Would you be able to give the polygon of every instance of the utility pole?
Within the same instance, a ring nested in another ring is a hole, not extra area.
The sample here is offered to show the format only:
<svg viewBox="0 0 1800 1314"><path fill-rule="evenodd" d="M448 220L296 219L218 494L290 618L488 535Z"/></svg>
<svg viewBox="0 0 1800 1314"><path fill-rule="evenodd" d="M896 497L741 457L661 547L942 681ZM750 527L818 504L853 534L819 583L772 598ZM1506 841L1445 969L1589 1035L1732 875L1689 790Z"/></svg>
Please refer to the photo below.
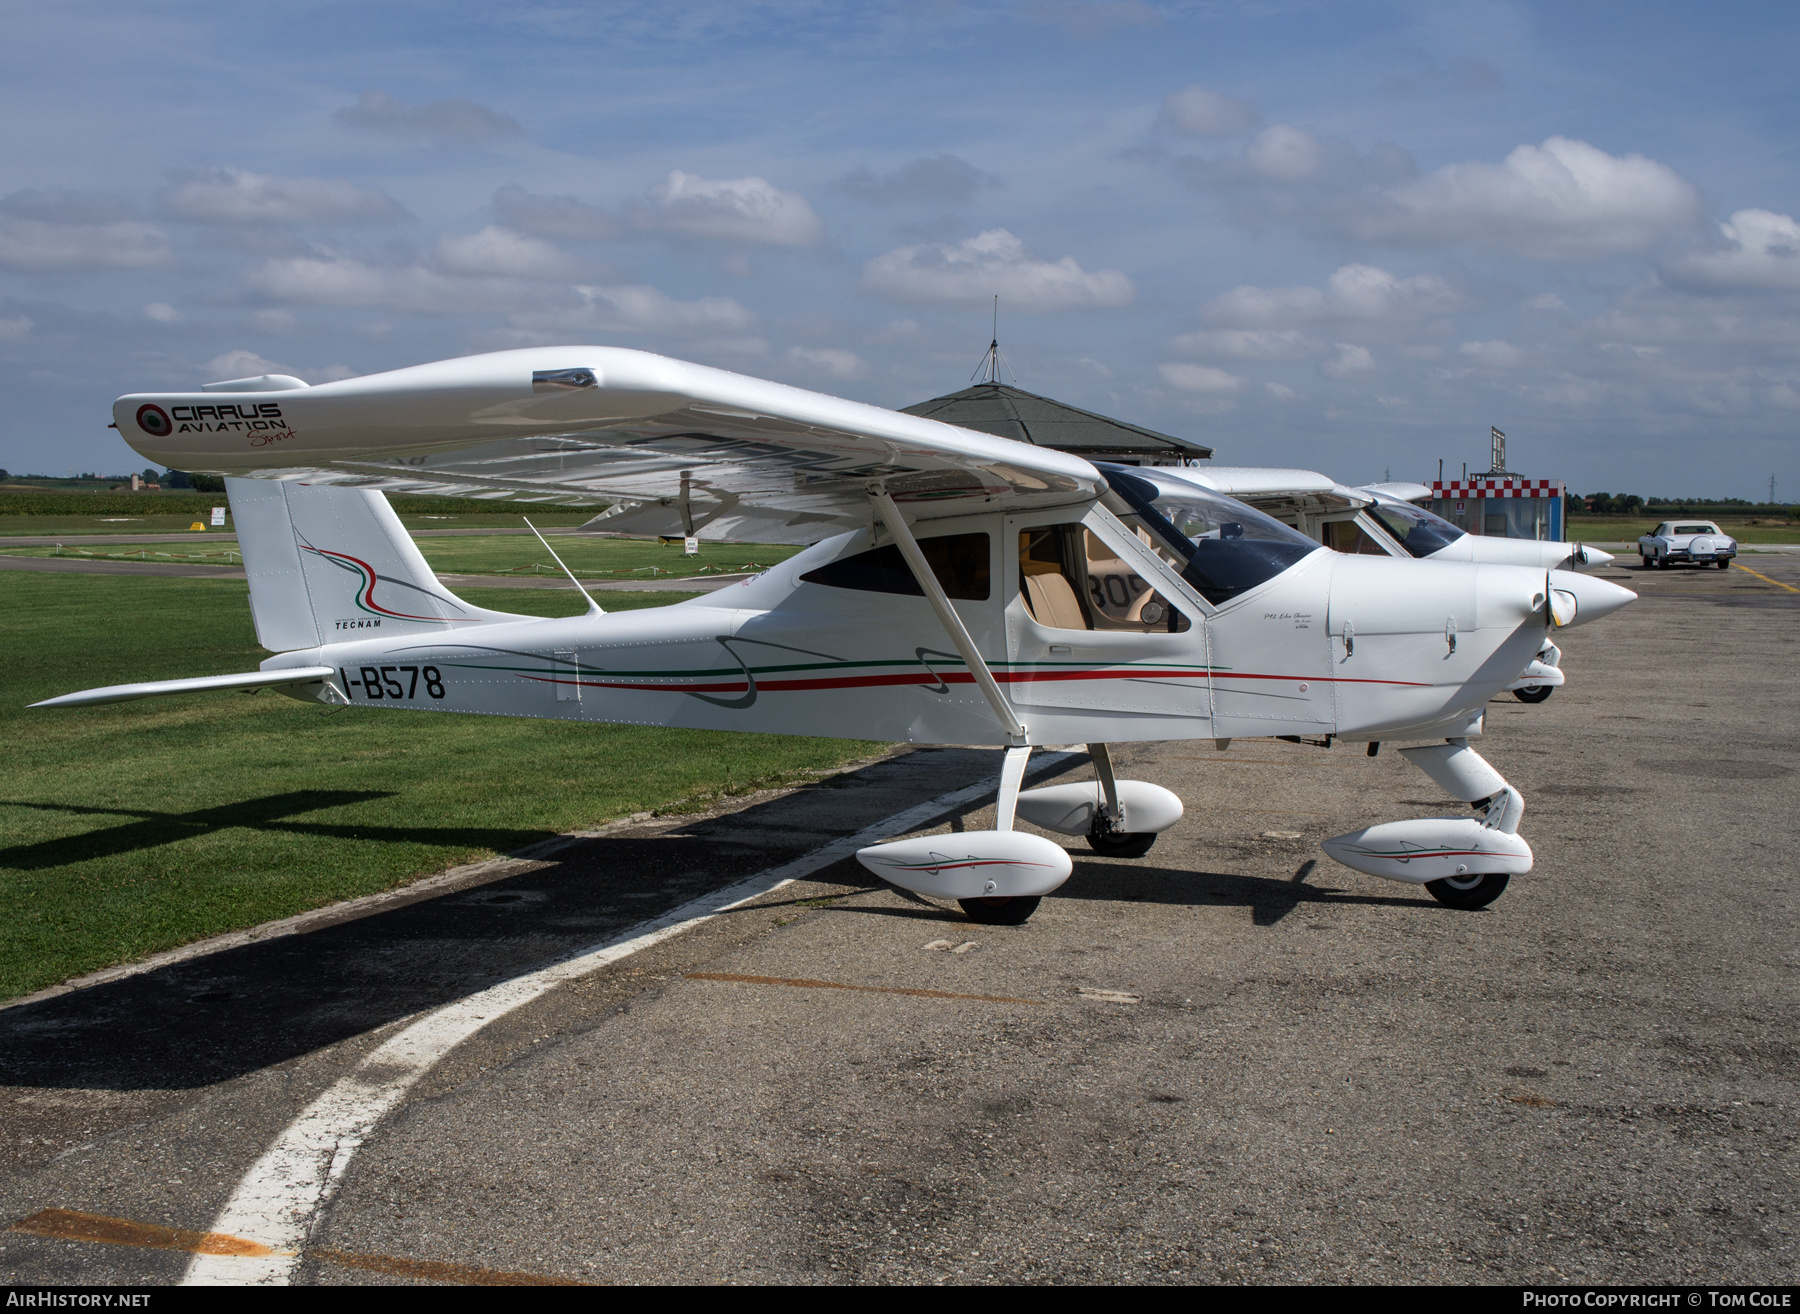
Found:
<svg viewBox="0 0 1800 1314"><path fill-rule="evenodd" d="M1776 478L1772 472L1769 481L1769 502L1772 506L1775 502L1775 498Z"/></svg>

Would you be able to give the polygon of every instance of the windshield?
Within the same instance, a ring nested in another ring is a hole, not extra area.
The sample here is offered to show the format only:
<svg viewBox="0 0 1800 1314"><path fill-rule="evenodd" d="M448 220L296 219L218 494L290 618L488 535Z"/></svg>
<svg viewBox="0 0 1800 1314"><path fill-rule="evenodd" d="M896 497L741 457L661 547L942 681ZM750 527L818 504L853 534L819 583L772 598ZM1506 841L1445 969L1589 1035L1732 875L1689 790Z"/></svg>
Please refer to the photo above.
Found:
<svg viewBox="0 0 1800 1314"><path fill-rule="evenodd" d="M1380 501L1369 509L1369 513L1415 558L1424 558L1451 544L1464 535L1464 530L1431 512L1409 503Z"/></svg>
<svg viewBox="0 0 1800 1314"><path fill-rule="evenodd" d="M1184 482L1178 487L1160 486L1127 467L1099 464L1112 489L1130 505L1135 515L1126 521L1167 543L1184 578L1209 602L1218 605L1276 576L1321 546L1290 527L1242 503Z"/></svg>

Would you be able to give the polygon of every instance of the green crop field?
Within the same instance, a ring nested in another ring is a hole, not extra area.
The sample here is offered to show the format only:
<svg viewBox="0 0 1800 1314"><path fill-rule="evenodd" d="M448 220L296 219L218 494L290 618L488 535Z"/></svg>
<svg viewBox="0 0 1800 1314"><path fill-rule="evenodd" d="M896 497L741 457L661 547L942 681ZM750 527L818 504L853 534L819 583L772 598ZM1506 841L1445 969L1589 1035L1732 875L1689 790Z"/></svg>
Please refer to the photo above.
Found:
<svg viewBox="0 0 1800 1314"><path fill-rule="evenodd" d="M0 794L0 999L198 939L399 885L453 865L639 811L691 809L709 798L815 777L882 748L866 742L319 707L274 694L206 694L62 711L27 710L26 703L77 689L129 681L252 670L266 654L256 645L241 581L1 573L0 732L10 744ZM565 590L471 589L463 595L482 606L541 615L574 615L584 604ZM686 595L608 593L608 609L665 604Z"/></svg>
<svg viewBox="0 0 1800 1314"><path fill-rule="evenodd" d="M1658 515L1654 518L1639 517L1587 516L1569 517L1565 529L1568 541L1629 543L1634 552L1637 539L1670 517ZM1712 521L1742 544L1800 544L1800 523L1780 521L1771 516L1737 518L1722 516L1700 515L1688 519Z"/></svg>

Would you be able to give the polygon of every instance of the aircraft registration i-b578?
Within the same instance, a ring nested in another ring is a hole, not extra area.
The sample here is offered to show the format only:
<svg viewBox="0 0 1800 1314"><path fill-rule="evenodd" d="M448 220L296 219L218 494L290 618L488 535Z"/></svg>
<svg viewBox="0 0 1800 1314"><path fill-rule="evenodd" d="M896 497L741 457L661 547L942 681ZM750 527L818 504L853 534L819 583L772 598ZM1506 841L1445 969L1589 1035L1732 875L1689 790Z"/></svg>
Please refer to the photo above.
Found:
<svg viewBox="0 0 1800 1314"><path fill-rule="evenodd" d="M1114 777L1108 744L1276 736L1415 742L1401 752L1474 814L1385 823L1326 841L1328 855L1366 873L1420 885L1451 906L1483 907L1533 861L1519 828L1523 799L1471 746L1489 697L1510 684L1551 629L1601 617L1636 595L1593 577L1543 568L1341 555L1237 501L1196 487L1172 522L1142 474L924 419L628 349L571 347L495 352L312 387L283 375L228 381L188 394L124 396L113 407L119 430L140 453L169 467L226 474L260 642L274 653L256 673L108 687L39 703L69 707L205 689L271 687L303 699L371 707L1002 747L995 829L874 845L857 856L878 877L923 894L957 899L976 921L1018 924L1071 873L1068 851L1014 821L1085 839L1099 854L1138 856L1182 816L1183 802L1162 786ZM437 581L380 490L614 502L605 523L622 531L798 543L807 549L759 576L674 606L561 619L530 618L471 607ZM1087 743L1095 780L1022 791L1033 746Z"/></svg>

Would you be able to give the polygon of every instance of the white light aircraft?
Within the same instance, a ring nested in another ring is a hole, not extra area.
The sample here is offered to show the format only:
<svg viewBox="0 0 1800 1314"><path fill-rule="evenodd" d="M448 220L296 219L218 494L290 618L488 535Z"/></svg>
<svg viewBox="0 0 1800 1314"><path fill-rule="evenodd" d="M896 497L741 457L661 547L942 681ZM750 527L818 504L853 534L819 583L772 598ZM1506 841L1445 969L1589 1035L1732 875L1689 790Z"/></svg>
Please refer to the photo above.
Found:
<svg viewBox="0 0 1800 1314"><path fill-rule="evenodd" d="M857 856L877 876L923 894L956 899L977 922L1020 924L1072 871L1063 846L1014 828L1016 818L1087 841L1100 855L1139 856L1182 815L1182 800L1157 784L1115 778L1110 743L1275 737L1415 743L1399 751L1475 814L1385 823L1326 841L1327 854L1360 871L1419 885L1450 906L1484 907L1533 859L1518 830L1524 800L1472 747L1488 698L1507 686L1551 628L1588 622L1636 597L1593 577L1542 568L1338 554L1239 502L1196 486L1177 525L1157 507L1158 486L1141 473L836 398L622 348L568 347L496 352L311 387L280 375L216 383L193 393L127 395L113 406L118 429L141 454L177 469L226 473L259 641L274 653L257 672L91 689L38 705L69 707L198 690L267 687L327 704L1003 747L995 829L874 845ZM620 526L812 545L762 575L671 607L552 620L485 611L458 599L435 578L380 489L620 503ZM1095 780L1022 791L1033 747L1087 743Z"/></svg>
<svg viewBox="0 0 1800 1314"><path fill-rule="evenodd" d="M1612 555L1581 543L1474 535L1415 503L1430 493L1423 484L1386 484L1348 488L1316 472L1299 469L1207 467L1157 468L1143 473L1160 487L1158 502L1172 518L1179 519L1182 490L1196 483L1250 504L1337 551L1436 561L1460 561L1555 568L1610 564ZM1508 688L1522 702L1541 703L1566 681L1560 648L1548 637Z"/></svg>

